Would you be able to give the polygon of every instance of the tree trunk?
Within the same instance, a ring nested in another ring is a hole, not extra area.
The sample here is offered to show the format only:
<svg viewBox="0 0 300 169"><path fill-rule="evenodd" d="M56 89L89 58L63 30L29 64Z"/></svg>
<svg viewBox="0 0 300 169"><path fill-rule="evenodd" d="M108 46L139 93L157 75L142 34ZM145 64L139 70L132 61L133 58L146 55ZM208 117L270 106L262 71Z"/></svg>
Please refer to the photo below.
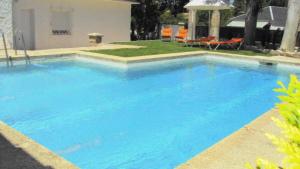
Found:
<svg viewBox="0 0 300 169"><path fill-rule="evenodd" d="M247 5L246 14L244 36L244 43L246 48L255 45L256 32L256 28L258 15L260 8L260 2L257 0L247 0Z"/></svg>
<svg viewBox="0 0 300 169"><path fill-rule="evenodd" d="M284 35L282 40L280 49L283 51L290 52L294 52L297 38L300 21L300 0L289 0L288 9L288 14L285 28Z"/></svg>

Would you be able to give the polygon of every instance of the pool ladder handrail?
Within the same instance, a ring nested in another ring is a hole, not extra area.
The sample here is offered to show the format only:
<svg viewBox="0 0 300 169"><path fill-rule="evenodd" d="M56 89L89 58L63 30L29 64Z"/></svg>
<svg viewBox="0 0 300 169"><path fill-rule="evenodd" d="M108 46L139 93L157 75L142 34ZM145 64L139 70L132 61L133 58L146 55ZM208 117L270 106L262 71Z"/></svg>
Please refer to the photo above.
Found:
<svg viewBox="0 0 300 169"><path fill-rule="evenodd" d="M6 41L5 35L3 31L1 30L0 30L3 42L4 49L6 58L7 67L12 66L13 66L13 63L12 58L8 53L8 51Z"/></svg>
<svg viewBox="0 0 300 169"><path fill-rule="evenodd" d="M18 33L20 37L19 41L20 40L21 40L23 47L24 54L25 58L26 64L30 64L31 62L30 57L27 52L25 41L25 39L22 31L18 30L15 31L16 36L14 36L14 40L16 44L16 40ZM17 50L14 51L17 53Z"/></svg>

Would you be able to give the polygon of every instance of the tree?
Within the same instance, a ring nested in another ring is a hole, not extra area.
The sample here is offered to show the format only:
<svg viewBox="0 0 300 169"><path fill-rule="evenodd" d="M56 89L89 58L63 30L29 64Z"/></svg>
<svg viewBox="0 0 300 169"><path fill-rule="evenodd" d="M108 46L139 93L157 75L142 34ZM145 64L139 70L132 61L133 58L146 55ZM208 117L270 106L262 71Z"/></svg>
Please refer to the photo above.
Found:
<svg viewBox="0 0 300 169"><path fill-rule="evenodd" d="M270 0L272 1L268 4L271 6L279 6L286 7L288 4L288 0Z"/></svg>
<svg viewBox="0 0 300 169"><path fill-rule="evenodd" d="M149 34L150 32L154 32L155 30L159 24L160 9L159 11L160 4L158 1L152 0L139 0L138 2L141 4L133 6L132 11L132 18L131 29L135 28L136 29L131 31L133 35L136 30L138 38L139 39L147 39L149 38Z"/></svg>
<svg viewBox="0 0 300 169"><path fill-rule="evenodd" d="M172 24L185 23L187 22L187 18L188 18L185 14L185 13L176 14L176 18L174 15L173 16L170 10L166 10L163 14L160 15L160 23L165 24Z"/></svg>
<svg viewBox="0 0 300 169"><path fill-rule="evenodd" d="M261 10L262 6L265 1L261 0L246 0L246 15L245 24L245 28L244 33L245 31L244 40L245 48L248 48L254 45L255 45L256 31L257 20L259 11Z"/></svg>
<svg viewBox="0 0 300 169"><path fill-rule="evenodd" d="M165 15L162 17L164 18L169 14L165 12L169 10L174 20L182 20L182 16L183 17L181 13L185 12L184 5L190 1L188 0L138 0L136 1L140 3L139 5L134 5L132 9L132 18L131 25L132 35L132 39L151 39L157 37L159 31L161 15ZM136 34L137 32L137 37L135 38Z"/></svg>
<svg viewBox="0 0 300 169"><path fill-rule="evenodd" d="M283 51L292 52L294 52L295 47L296 43L297 37L300 21L300 0L289 0L288 7L288 14L285 28L284 35L282 40L280 49Z"/></svg>
<svg viewBox="0 0 300 169"><path fill-rule="evenodd" d="M234 11L234 16L237 16L245 13L246 11L246 0L235 0L233 1ZM277 6L286 7L288 3L288 0L263 0L261 3L263 7L270 6Z"/></svg>
<svg viewBox="0 0 300 169"><path fill-rule="evenodd" d="M237 16L245 13L246 9L246 0L234 0L233 4L234 8L234 16Z"/></svg>

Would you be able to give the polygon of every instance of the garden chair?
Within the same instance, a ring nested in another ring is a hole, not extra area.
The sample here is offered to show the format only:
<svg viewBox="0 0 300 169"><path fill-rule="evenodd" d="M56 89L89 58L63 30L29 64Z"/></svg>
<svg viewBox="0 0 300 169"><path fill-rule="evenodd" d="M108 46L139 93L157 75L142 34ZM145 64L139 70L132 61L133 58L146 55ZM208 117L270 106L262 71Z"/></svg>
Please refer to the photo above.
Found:
<svg viewBox="0 0 300 169"><path fill-rule="evenodd" d="M180 28L177 35L176 34L175 40L180 43L184 43L186 41L188 34L188 30L184 28Z"/></svg>
<svg viewBox="0 0 300 169"><path fill-rule="evenodd" d="M172 39L172 37L173 31L171 27L166 27L162 29L161 36L162 41L171 41Z"/></svg>

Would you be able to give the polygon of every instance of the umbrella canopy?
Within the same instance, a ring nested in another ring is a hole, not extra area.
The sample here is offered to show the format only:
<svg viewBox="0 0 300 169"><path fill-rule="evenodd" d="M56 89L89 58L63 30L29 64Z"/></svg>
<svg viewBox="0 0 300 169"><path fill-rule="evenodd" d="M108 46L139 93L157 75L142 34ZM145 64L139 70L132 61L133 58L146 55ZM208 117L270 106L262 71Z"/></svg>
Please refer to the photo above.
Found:
<svg viewBox="0 0 300 169"><path fill-rule="evenodd" d="M185 4L185 8L189 9L206 10L221 10L230 9L232 7L228 1L229 0L191 0L186 6Z"/></svg>

